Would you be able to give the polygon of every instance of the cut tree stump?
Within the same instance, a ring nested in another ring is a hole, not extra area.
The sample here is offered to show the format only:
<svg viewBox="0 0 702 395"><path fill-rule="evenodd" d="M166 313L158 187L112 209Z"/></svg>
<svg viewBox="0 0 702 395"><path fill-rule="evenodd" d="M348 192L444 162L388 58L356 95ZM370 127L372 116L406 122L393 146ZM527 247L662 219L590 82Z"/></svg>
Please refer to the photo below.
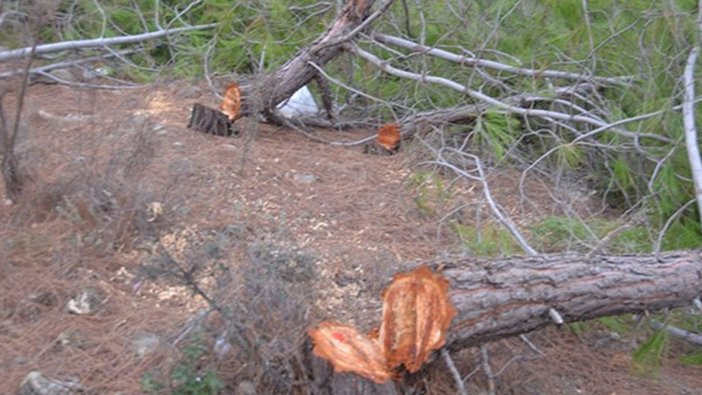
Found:
<svg viewBox="0 0 702 395"><path fill-rule="evenodd" d="M200 131L207 134L212 134L218 136L238 136L240 132L224 113L197 103L195 103L192 110L190 120L187 127L194 130Z"/></svg>

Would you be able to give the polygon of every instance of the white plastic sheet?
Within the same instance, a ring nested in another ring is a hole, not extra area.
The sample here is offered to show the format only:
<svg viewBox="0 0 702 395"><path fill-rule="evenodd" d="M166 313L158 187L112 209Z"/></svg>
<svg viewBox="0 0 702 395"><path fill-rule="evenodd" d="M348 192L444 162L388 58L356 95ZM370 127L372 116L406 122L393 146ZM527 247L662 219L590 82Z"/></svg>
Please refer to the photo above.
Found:
<svg viewBox="0 0 702 395"><path fill-rule="evenodd" d="M303 116L311 116L318 113L318 107L312 95L307 86L303 86L291 96L289 100L281 103L278 108L281 115L287 118L291 118Z"/></svg>

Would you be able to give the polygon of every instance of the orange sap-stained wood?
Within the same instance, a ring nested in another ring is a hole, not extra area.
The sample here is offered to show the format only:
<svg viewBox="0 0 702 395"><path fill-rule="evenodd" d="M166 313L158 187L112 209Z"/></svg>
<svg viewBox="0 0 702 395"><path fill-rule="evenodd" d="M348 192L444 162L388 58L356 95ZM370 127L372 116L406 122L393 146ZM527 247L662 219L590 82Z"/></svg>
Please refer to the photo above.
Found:
<svg viewBox="0 0 702 395"><path fill-rule="evenodd" d="M395 123L390 123L382 125L379 129L378 134L376 141L378 145L389 151L395 151L399 149L401 139L400 130L400 126Z"/></svg>
<svg viewBox="0 0 702 395"><path fill-rule="evenodd" d="M383 309L380 329L372 332L367 336L362 335L352 326L330 322L323 322L318 327L308 330L314 344L314 354L330 361L336 372L352 372L378 383L397 378L396 369L403 365L411 373L417 372L428 359L431 353L445 344L448 327L456 314L456 310L451 303L448 294L449 283L445 278L423 266L412 271L396 275L393 280L383 293Z"/></svg>
<svg viewBox="0 0 702 395"><path fill-rule="evenodd" d="M428 359L431 353L445 344L447 331L452 320L456 314L456 310L451 303L448 294L449 282L440 275L433 273L429 268L423 266L412 271L396 275L391 283L383 293L383 305L381 326L379 332L379 340L390 369L403 365L411 373L417 372Z"/></svg>
<svg viewBox="0 0 702 395"><path fill-rule="evenodd" d="M225 114L226 114L229 120L232 121L236 120L239 115L241 107L241 95L239 87L236 83L232 83L226 88L223 99L218 108Z"/></svg>
<svg viewBox="0 0 702 395"><path fill-rule="evenodd" d="M378 383L384 383L392 378L392 374L387 368L386 360L382 353L380 345L377 340L371 339L361 334L352 326L330 322L323 322L316 328L310 329L308 333L314 344L314 354L331 362L336 372L352 372Z"/></svg>

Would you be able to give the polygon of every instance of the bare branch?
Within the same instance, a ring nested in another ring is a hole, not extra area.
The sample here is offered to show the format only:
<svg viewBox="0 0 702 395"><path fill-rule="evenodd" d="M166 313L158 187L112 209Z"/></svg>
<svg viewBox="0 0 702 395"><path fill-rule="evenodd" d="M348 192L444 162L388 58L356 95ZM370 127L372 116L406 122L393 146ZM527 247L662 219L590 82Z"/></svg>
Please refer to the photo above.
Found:
<svg viewBox="0 0 702 395"><path fill-rule="evenodd" d="M511 66L499 62L460 55L444 50L419 44L406 39L381 33L374 32L371 38L385 44L392 45L408 49L413 52L432 56L470 67L481 67L498 71L538 78L557 78L578 81L587 81L613 85L629 85L631 77L599 77L582 74L553 70L538 70Z"/></svg>
<svg viewBox="0 0 702 395"><path fill-rule="evenodd" d="M489 353L486 345L484 344L480 346L481 360L481 366L484 373L488 381L488 395L495 395L496 391L496 387L494 379L495 375L493 374L489 359Z"/></svg>
<svg viewBox="0 0 702 395"><path fill-rule="evenodd" d="M694 83L695 65L700 49L700 38L698 37L697 42L688 57L684 72L684 85L683 118L685 134L686 147L694 185L695 195L697 202L700 219L700 226L702 226L702 160L700 153L695 122L695 111L693 103L695 96ZM702 0L698 4L698 36L702 34Z"/></svg>
<svg viewBox="0 0 702 395"><path fill-rule="evenodd" d="M525 252L531 256L535 256L539 253L532 247L531 247L512 220L508 216L504 214L495 201L492 196L489 185L486 179L480 159L477 156L451 148L444 148L436 152L436 163L450 169L460 176L481 182L483 189L483 194L494 216L510 233ZM452 153L461 156L465 156L475 167L476 176L457 166L444 157L444 151Z"/></svg>
<svg viewBox="0 0 702 395"><path fill-rule="evenodd" d="M426 82L438 84L466 94L475 99L504 110L518 115L539 117L548 120L554 119L569 122L581 122L598 127L597 132L601 132L605 130L611 129L615 132L624 136L637 139L643 137L649 138L665 142L671 142L668 138L654 134L646 134L627 131L620 128L614 128L610 124L595 117L588 113L577 115L569 114L555 111L527 108L522 108L514 106L475 90L471 89L464 85L443 77L425 75L399 69L392 66L387 62L368 52L354 45L346 44L345 48L389 74L399 77L421 82Z"/></svg>
<svg viewBox="0 0 702 395"><path fill-rule="evenodd" d="M702 347L702 334L695 333L688 331L672 326L668 324L664 324L657 321L651 321L650 326L656 330L663 330L669 334L673 336Z"/></svg>
<svg viewBox="0 0 702 395"><path fill-rule="evenodd" d="M449 352L444 348L441 349L441 354L453 378L455 383L456 383L457 393L461 395L468 395L465 385L451 357Z"/></svg>
<svg viewBox="0 0 702 395"><path fill-rule="evenodd" d="M119 52L77 59L67 60L29 69L29 74L38 74L48 72L54 70L75 66L86 63L89 63L101 60L118 56L131 54L137 52L136 50L127 50ZM9 78L23 73L23 70L14 70L16 71L11 71L0 73L0 79Z"/></svg>
<svg viewBox="0 0 702 395"><path fill-rule="evenodd" d="M35 55L39 55L69 50L88 48L99 48L114 45L135 43L170 35L189 31L210 29L215 27L217 24L202 25L161 30L135 35L81 40L69 41L40 45L36 46ZM0 52L0 62L25 57L31 53L32 49L31 47L22 48Z"/></svg>

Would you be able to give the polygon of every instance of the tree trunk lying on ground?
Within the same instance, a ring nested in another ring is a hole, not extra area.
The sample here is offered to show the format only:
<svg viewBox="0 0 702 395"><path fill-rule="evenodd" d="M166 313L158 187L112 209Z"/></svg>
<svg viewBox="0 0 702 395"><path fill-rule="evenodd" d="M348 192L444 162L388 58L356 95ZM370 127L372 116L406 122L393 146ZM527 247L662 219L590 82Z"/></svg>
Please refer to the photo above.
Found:
<svg viewBox="0 0 702 395"><path fill-rule="evenodd" d="M668 253L659 261L653 256L599 256L591 258L575 255L554 255L539 257L515 257L492 260L466 259L442 262L445 266L443 273L451 283L451 299L458 311L450 330L448 345L451 349L463 348L532 331L553 323L548 309L555 309L565 322L581 321L599 317L656 310L691 305L702 293L702 251Z"/></svg>
<svg viewBox="0 0 702 395"><path fill-rule="evenodd" d="M606 316L657 310L691 305L702 293L702 251L682 251L665 254L659 258L644 255L587 257L580 255L553 255L530 257L513 257L494 259L464 258L435 261L429 266L443 269L443 274L450 282L450 297L458 312L450 328L446 348L457 350L537 330L560 319L564 322L580 321ZM333 374L323 361L312 363L316 390L320 393L348 393L385 394L396 393L392 385L378 385L351 374Z"/></svg>

